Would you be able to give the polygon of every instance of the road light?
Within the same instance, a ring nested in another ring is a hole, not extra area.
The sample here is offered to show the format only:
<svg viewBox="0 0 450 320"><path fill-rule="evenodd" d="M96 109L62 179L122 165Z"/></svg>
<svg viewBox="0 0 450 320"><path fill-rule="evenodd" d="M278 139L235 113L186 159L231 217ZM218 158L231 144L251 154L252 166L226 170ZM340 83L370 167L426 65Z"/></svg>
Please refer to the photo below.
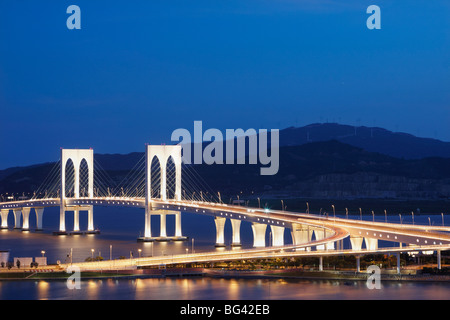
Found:
<svg viewBox="0 0 450 320"><path fill-rule="evenodd" d="M445 214L441 213L442 221L442 226L444 226L444 215Z"/></svg>
<svg viewBox="0 0 450 320"><path fill-rule="evenodd" d="M429 216L428 219L430 228L431 226L431 221Z"/></svg>
<svg viewBox="0 0 450 320"><path fill-rule="evenodd" d="M110 260L112 260L112 245L110 245Z"/></svg>
<svg viewBox="0 0 450 320"><path fill-rule="evenodd" d="M46 252L43 250L41 252L43 258Z"/></svg>
<svg viewBox="0 0 450 320"><path fill-rule="evenodd" d="M336 218L335 215L335 207L333 203L332 207L333 211L334 219Z"/></svg>
<svg viewBox="0 0 450 320"><path fill-rule="evenodd" d="M141 257L141 255L142 249L138 249L139 257L140 259Z"/></svg>
<svg viewBox="0 0 450 320"><path fill-rule="evenodd" d="M412 220L413 226L415 224L414 221L414 212L413 211L411 212L412 216Z"/></svg>
<svg viewBox="0 0 450 320"><path fill-rule="evenodd" d="M282 209L284 212L284 201L282 200L281 199Z"/></svg>
<svg viewBox="0 0 450 320"><path fill-rule="evenodd" d="M348 208L345 208L346 212L346 219L348 219Z"/></svg>
<svg viewBox="0 0 450 320"><path fill-rule="evenodd" d="M384 212L385 216L385 223L387 223L387 211L385 208Z"/></svg>
<svg viewBox="0 0 450 320"><path fill-rule="evenodd" d="M401 226L402 224L402 219L401 214L399 214L400 220Z"/></svg>
<svg viewBox="0 0 450 320"><path fill-rule="evenodd" d="M94 249L91 249L91 257L93 261L94 255Z"/></svg>
<svg viewBox="0 0 450 320"><path fill-rule="evenodd" d="M374 211L372 209L373 223L374 221Z"/></svg>
<svg viewBox="0 0 450 320"><path fill-rule="evenodd" d="M194 250L194 238L192 238L192 248L191 251L193 255L195 251Z"/></svg>
<svg viewBox="0 0 450 320"><path fill-rule="evenodd" d="M257 198L258 202L258 206L260 209L260 198L259 197Z"/></svg>
<svg viewBox="0 0 450 320"><path fill-rule="evenodd" d="M360 214L360 219L362 222L362 210L363 209L359 208Z"/></svg>
<svg viewBox="0 0 450 320"><path fill-rule="evenodd" d="M307 208L307 214L309 214L309 204L310 203L306 202Z"/></svg>

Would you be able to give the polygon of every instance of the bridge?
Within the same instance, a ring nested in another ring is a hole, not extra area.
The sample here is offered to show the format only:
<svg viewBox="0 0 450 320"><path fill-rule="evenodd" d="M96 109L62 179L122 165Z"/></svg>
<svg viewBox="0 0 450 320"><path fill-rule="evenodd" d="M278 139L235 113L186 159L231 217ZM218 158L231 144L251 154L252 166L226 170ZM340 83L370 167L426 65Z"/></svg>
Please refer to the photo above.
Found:
<svg viewBox="0 0 450 320"><path fill-rule="evenodd" d="M144 235L137 241L184 241L189 238L182 234L181 217L184 212L214 217L216 231L216 246L225 247L224 226L229 219L232 227L232 246L241 247L240 233L242 221L251 224L253 235L253 248L233 250L222 252L210 252L96 262L83 262L76 265L86 270L122 269L171 264L302 256L317 256L320 260L319 268L323 269L323 257L337 255L355 255L357 259L357 270L360 271L360 257L365 254L392 253L397 255L398 272L400 272L400 252L437 252L437 267L441 269L441 251L450 249L450 227L441 226L368 221L311 214L268 209L226 204L222 200L219 192L203 192L197 182L202 180L190 167L182 164L181 146L147 145L145 155L119 184L115 183L94 160L93 149L61 149L61 156L39 189L28 199L12 199L0 202L1 228L8 229L8 216L11 211L14 215L14 229L29 230L30 213L34 210L36 218L36 230L42 230L44 209L51 207L59 207L59 229L53 233L59 235L98 232L94 228L94 206L132 207L144 209ZM166 215L175 215L175 234L168 236L166 230ZM160 216L160 233L156 237L151 230L151 218L154 214ZM81 211L88 211L88 230L80 231L79 220ZM66 212L73 212L73 230L66 230ZM292 243L285 243L285 229L289 229L292 236ZM391 242L393 247L378 248L379 240ZM343 239L350 239L351 249L345 249ZM270 227L270 246L266 242L266 229Z"/></svg>

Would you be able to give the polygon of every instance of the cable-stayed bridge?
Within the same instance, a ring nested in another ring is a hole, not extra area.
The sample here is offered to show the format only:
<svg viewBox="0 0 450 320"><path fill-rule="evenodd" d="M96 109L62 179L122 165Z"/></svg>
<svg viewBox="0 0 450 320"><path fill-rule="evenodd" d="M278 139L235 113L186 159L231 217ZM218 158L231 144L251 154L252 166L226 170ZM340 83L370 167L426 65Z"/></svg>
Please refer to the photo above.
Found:
<svg viewBox="0 0 450 320"><path fill-rule="evenodd" d="M59 229L53 233L59 235L71 233L96 233L94 226L94 206L111 206L145 208L145 214L143 218L144 234L138 241L183 241L189 237L182 234L181 216L185 212L214 217L216 229L216 246L226 246L224 231L226 221L230 220L232 228L232 246L241 246L240 234L241 222L250 223L253 231L253 249L232 250L228 252L210 252L168 257L151 257L136 259L126 259L120 262L114 261L93 262L77 264L86 269L136 268L150 265L277 257L319 256L322 269L322 256L351 254L357 256L357 271L362 254L388 252L397 254L397 260L401 252L421 251L425 252L436 251L438 256L438 268L441 268L441 251L450 249L450 227L438 226L367 221L310 214L226 204L222 201L220 192L212 191L191 166L182 164L181 146L147 145L145 154L120 181L114 181L94 159L93 149L61 149L61 156L43 182L30 199L14 199L0 203L1 228L8 229L8 213L14 213L14 228L29 230L30 213L35 212L37 229L42 229L44 209L50 207L59 207ZM151 215L160 215L160 235L151 235ZM175 235L168 235L166 231L166 215L175 215ZM80 211L88 211L88 229L83 231L79 228ZM66 230L66 212L73 212L73 230ZM286 227L291 231L292 243L285 243L284 235ZM391 248L378 248L379 239L393 244ZM345 249L342 242L350 237L351 249ZM270 228L269 246L266 242L266 231Z"/></svg>

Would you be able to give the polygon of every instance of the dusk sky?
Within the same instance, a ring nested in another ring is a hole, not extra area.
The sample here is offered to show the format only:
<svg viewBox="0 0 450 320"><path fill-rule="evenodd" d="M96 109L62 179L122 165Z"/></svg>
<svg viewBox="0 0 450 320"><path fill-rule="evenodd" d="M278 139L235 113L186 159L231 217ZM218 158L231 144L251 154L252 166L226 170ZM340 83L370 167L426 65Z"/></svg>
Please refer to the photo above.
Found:
<svg viewBox="0 0 450 320"><path fill-rule="evenodd" d="M344 0L279 0L175 1L121 0L99 1L79 0L31 1L1 0L0 9L0 169L58 160L60 148L94 148L96 153L126 153L144 150L144 144L170 143L171 132L179 127L193 130L193 120L203 120L203 128L256 128L279 129L319 122L338 122L343 124L372 126L450 141L450 4L448 0L418 1ZM370 30L366 27L367 7L376 3L381 9L381 30ZM81 8L81 30L68 30L66 8L73 3Z"/></svg>

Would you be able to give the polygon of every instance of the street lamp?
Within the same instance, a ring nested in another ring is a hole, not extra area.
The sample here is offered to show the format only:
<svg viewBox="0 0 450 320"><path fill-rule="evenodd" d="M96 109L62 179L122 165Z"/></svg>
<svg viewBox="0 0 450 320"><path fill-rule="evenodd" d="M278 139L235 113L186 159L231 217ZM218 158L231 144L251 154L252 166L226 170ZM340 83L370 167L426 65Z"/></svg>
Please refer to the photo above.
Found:
<svg viewBox="0 0 450 320"><path fill-rule="evenodd" d="M362 210L363 209L359 208L360 214L360 219L362 222Z"/></svg>
<svg viewBox="0 0 450 320"><path fill-rule="evenodd" d="M138 249L139 257L140 259L141 257L141 255L142 249Z"/></svg>
<svg viewBox="0 0 450 320"><path fill-rule="evenodd" d="M310 203L306 202L307 208L307 214L309 214L309 204Z"/></svg>
<svg viewBox="0 0 450 320"><path fill-rule="evenodd" d="M442 221L442 226L444 226L444 215L445 214L441 213Z"/></svg>
<svg viewBox="0 0 450 320"><path fill-rule="evenodd" d="M334 203L332 206L334 218L335 220L335 208Z"/></svg>
<svg viewBox="0 0 450 320"><path fill-rule="evenodd" d="M46 252L43 250L41 252L43 258Z"/></svg>
<svg viewBox="0 0 450 320"><path fill-rule="evenodd" d="M194 253L194 238L192 238L192 250L191 251L193 255Z"/></svg>
<svg viewBox="0 0 450 320"><path fill-rule="evenodd" d="M373 223L374 221L374 211L372 209Z"/></svg>
<svg viewBox="0 0 450 320"><path fill-rule="evenodd" d="M387 223L387 211L385 208L384 212L385 216L385 223Z"/></svg>
<svg viewBox="0 0 450 320"><path fill-rule="evenodd" d="M94 255L93 257L94 253L94 249L91 249L91 257L93 261Z"/></svg>
<svg viewBox="0 0 450 320"><path fill-rule="evenodd" d="M260 209L260 198L259 197L257 198L258 202L258 206Z"/></svg>
<svg viewBox="0 0 450 320"><path fill-rule="evenodd" d="M412 222L414 226L414 212L413 211L411 212L412 216Z"/></svg>
<svg viewBox="0 0 450 320"><path fill-rule="evenodd" d="M346 219L348 219L348 208L345 208L346 212Z"/></svg>

